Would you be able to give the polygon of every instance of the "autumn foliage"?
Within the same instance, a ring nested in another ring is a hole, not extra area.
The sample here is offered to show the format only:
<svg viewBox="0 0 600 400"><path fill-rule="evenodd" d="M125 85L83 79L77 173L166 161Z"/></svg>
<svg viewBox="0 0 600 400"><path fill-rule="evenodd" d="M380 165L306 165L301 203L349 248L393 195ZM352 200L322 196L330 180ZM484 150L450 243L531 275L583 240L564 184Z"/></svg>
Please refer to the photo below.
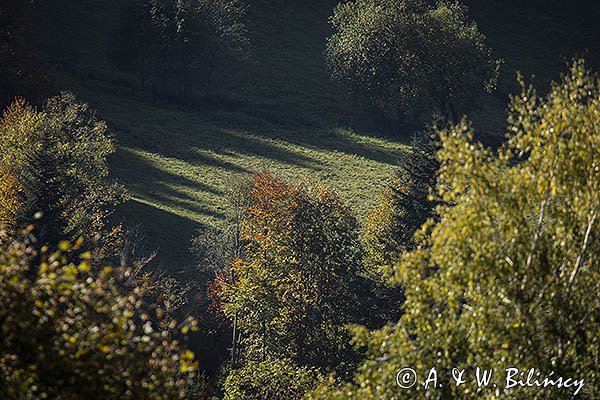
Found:
<svg viewBox="0 0 600 400"><path fill-rule="evenodd" d="M22 98L17 98L4 112L0 121L0 171L7 179L1 185L10 185L0 196L3 205L10 207L0 213L10 213L11 219L10 224L28 224L38 212L43 214L43 232L38 235L40 240L57 244L62 238L75 239L80 236L88 238L101 233L114 206L125 198L124 189L108 177L107 158L115 149L105 122L98 120L87 104L78 101L72 93L64 92L59 95L48 99L39 110ZM17 185L19 196L15 198Z"/></svg>
<svg viewBox="0 0 600 400"><path fill-rule="evenodd" d="M249 193L250 201L244 226L244 232L247 242L244 257L233 260L230 275L219 280L220 294L223 310L230 319L236 318L242 333L245 359L260 361L286 358L300 366L310 366L333 370L344 371L356 358L343 324L361 321L364 316L358 293L364 286L361 279L361 260L357 221L335 192L320 184L289 184L267 172L255 175Z"/></svg>
<svg viewBox="0 0 600 400"><path fill-rule="evenodd" d="M0 226L9 226L13 225L16 217L22 204L20 197L23 189L18 180L11 174L7 171L0 169Z"/></svg>
<svg viewBox="0 0 600 400"><path fill-rule="evenodd" d="M586 69L583 61L577 60L560 82L554 84L546 97L540 97L534 88L523 84L522 92L512 98L509 110L507 143L495 152L474 139L473 128L466 120L440 133L438 198L443 202L438 208L439 222L432 221L417 233L416 247L405 253L393 269L392 284L402 284L406 289L405 313L398 322L379 330L355 329L355 341L368 347L368 359L357 372L354 382L334 388L321 387L310 399L398 399L401 392L412 399L480 398L484 399L571 398L576 388L515 387L507 390L499 381L498 390L470 385L444 385L432 391L415 390L400 392L394 377L401 366L437 367L438 376L450 376L453 368L473 370L473 366L504 372L509 366L525 371L534 367L541 375L585 380L580 396L591 399L599 396L600 316L600 248L598 216L600 211L600 171L598 163L600 144L600 77Z"/></svg>
<svg viewBox="0 0 600 400"><path fill-rule="evenodd" d="M81 250L82 240L72 243L62 241L56 250L47 247L36 250L36 239L27 234L15 241L3 240L0 245L0 399L52 399L63 400L104 399L131 399L166 400L183 399L197 366L193 353L183 348L175 338L177 324L162 326L164 309L143 299L153 287L141 282L125 291L123 281L132 272L107 266L97 273L91 268L91 253Z"/></svg>

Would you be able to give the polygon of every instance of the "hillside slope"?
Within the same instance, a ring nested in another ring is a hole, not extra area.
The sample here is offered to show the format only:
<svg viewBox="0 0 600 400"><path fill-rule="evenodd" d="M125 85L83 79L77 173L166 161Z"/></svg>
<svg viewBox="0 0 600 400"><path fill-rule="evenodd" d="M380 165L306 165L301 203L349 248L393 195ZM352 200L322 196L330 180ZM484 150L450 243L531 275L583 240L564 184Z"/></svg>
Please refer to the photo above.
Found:
<svg viewBox="0 0 600 400"><path fill-rule="evenodd" d="M218 224L226 212L222 194L236 174L268 168L290 179L321 179L338 189L359 215L364 215L377 199L378 194L392 172L408 138L386 139L344 128L355 125L360 110L329 81L322 55L326 36L330 33L327 20L336 1L328 0L279 1L249 0L248 18L256 62L238 69L222 70L220 94L210 104L184 109L153 101L140 94L134 77L116 70L111 62L111 50L122 22L123 1L115 0L48 0L37 4L32 33L40 53L55 66L56 88L72 90L98 110L99 117L108 121L120 149L111 162L113 174L131 191L132 200L120 208L119 214L129 224L143 223L150 248L160 247L160 262L176 270L190 264L189 241L199 227ZM546 2L538 4L496 0L468 3L481 29L487 35L498 56L505 59L498 91L484 99L482 110L473 117L488 137L501 138L507 94L514 91L515 69L521 69L527 74L536 73L543 83L563 69L563 59L587 48L597 55L597 14L589 12L592 2L581 2L582 7L574 7L572 2ZM533 19L526 7L540 7Z"/></svg>

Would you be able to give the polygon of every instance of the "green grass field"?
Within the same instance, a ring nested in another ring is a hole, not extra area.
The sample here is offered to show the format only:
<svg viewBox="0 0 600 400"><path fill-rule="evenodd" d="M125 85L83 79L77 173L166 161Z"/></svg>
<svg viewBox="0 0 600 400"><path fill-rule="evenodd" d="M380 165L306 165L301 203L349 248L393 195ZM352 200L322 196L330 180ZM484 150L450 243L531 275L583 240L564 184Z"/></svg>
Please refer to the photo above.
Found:
<svg viewBox="0 0 600 400"><path fill-rule="evenodd" d="M361 217L376 203L379 193L394 170L400 153L405 151L410 134L390 136L357 128L361 110L329 81L322 54L329 30L327 19L337 1L327 0L282 1L249 0L248 18L256 62L250 65L222 70L220 94L210 105L184 109L149 99L136 89L136 78L115 69L109 59L121 19L122 2L117 0L48 0L37 5L33 35L40 53L55 66L56 88L72 90L96 109L99 117L107 121L116 139L118 151L111 161L112 172L130 191L133 199L119 208L117 215L129 224L143 223L150 248L159 248L159 261L170 269L179 270L193 262L188 252L189 242L199 227L219 224L226 212L222 193L236 175L268 168L289 179L321 179L337 189ZM468 1L473 15L498 56L505 60L497 92L482 99L482 110L472 116L476 125L492 143L502 137L507 94L515 90L515 71L520 68L526 75L537 74L536 82L544 83L564 69L565 60L587 49L595 55L598 49L596 13L574 2L538 2L539 13L524 12L535 4L495 0L483 2Z"/></svg>

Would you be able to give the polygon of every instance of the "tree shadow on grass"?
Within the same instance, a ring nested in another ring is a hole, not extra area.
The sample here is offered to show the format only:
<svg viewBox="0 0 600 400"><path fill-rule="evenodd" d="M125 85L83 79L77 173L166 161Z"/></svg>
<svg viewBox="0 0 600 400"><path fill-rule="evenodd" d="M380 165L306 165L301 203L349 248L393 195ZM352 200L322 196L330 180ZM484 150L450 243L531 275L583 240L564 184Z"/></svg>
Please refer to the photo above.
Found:
<svg viewBox="0 0 600 400"><path fill-rule="evenodd" d="M118 162L114 163L113 171L117 178L123 183L134 196L149 202L163 204L172 204L174 208L180 208L185 213L200 214L219 219L225 218L223 214L208 207L202 203L202 199L191 194L207 194L217 196L224 194L221 190L206 183L202 183L179 174L175 174L158 167L147 159L136 154L131 149L120 148L116 156Z"/></svg>
<svg viewBox="0 0 600 400"><path fill-rule="evenodd" d="M379 139L369 136L356 134L347 129L335 128L330 129L322 129L313 131L310 135L300 136L287 135L285 140L292 144L304 147L347 154L360 156L366 159L386 164L394 165L398 164L400 151L395 148L386 148L376 143Z"/></svg>
<svg viewBox="0 0 600 400"><path fill-rule="evenodd" d="M202 225L187 218L181 217L173 213L163 210L134 199L119 206L116 211L115 218L123 222L125 226L132 227L138 225L142 226L146 237L144 245L147 254L157 249L157 256L156 261L157 265L171 273L180 273L184 271L189 271L189 267L193 264L193 259L189 249L191 239Z"/></svg>
<svg viewBox="0 0 600 400"><path fill-rule="evenodd" d="M190 114L177 109L159 108L147 103L139 117L145 119L134 125L125 126L119 119L118 115L114 118L109 110L107 121L118 133L119 144L157 154L165 157L177 159L195 166L212 166L235 172L248 172L244 168L217 157L221 154L227 155L236 154L274 160L274 161L300 167L318 169L319 161L305 155L283 147L282 143L278 143L273 135L255 134L254 128L248 132L220 120L216 125L210 122L210 115ZM128 115L128 119L135 118L137 114ZM265 128L261 123L258 132Z"/></svg>

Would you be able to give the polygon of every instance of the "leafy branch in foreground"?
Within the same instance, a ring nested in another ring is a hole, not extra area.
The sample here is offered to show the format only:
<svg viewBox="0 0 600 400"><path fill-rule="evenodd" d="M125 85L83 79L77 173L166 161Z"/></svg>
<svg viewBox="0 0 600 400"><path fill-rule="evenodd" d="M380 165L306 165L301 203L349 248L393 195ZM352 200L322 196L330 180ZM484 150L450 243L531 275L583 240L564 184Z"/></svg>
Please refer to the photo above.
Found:
<svg viewBox="0 0 600 400"><path fill-rule="evenodd" d="M407 394L412 398L461 398L474 395L478 398L530 398L534 390L537 399L571 398L574 388L513 388L508 390L449 385L431 391L415 390L404 392L397 387L395 377L400 367L437 368L439 376L451 376L452 368L468 369L474 366L503 371L510 366L526 370L533 368L546 374L585 380L585 385L579 395L589 399L600 396L600 378L597 367L600 356L600 231L598 221L600 210L600 81L597 75L587 71L583 61L575 61L561 83L554 84L547 98L540 98L533 88L524 86L521 94L513 98L510 107L507 144L495 154L473 140L472 127L465 121L440 133L442 147L438 155L441 164L438 188L440 198L445 205L438 207L440 222L428 224L417 236L418 247L405 255L396 267L392 282L405 284L406 292L405 313L397 324L370 332L362 326L355 329L355 341L368 347L368 359L357 372L353 383L321 387L310 396L314 399L398 399Z"/></svg>
<svg viewBox="0 0 600 400"><path fill-rule="evenodd" d="M186 398L186 389L192 381L197 366L192 352L183 348L174 337L177 326L172 320L167 328L160 323L165 312L160 306L150 305L144 298L152 288L143 282L124 293L122 280L128 275L127 270L105 267L97 274L90 267L90 253L79 250L83 240L73 243L61 242L57 251L44 247L39 254L33 247L38 247L34 238L27 235L19 241L0 241L0 398L20 400L39 399L130 399L169 400Z"/></svg>

